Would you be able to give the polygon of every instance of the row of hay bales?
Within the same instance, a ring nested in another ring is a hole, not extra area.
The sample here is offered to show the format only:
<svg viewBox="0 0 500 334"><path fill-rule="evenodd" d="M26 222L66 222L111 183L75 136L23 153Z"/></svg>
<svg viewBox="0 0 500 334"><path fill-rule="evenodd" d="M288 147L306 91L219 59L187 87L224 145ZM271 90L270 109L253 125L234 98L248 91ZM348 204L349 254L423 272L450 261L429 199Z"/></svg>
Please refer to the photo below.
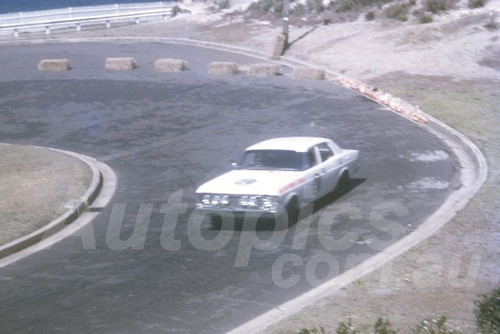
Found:
<svg viewBox="0 0 500 334"><path fill-rule="evenodd" d="M281 75L281 65L276 63L264 63L254 64L247 66L242 66L233 62L225 62L217 61L209 64L208 69L208 74L219 75L232 75L240 73L247 73L252 76L274 76ZM161 72L181 72L189 69L188 64L185 60L165 58L156 60L154 66L156 71ZM118 58L107 58L105 62L105 69L111 71L115 71L132 70L138 67L135 58L125 57ZM66 71L72 69L68 59L45 59L39 62L38 71ZM300 79L321 80L325 78L326 74L324 69L308 67L298 67L294 69L293 76Z"/></svg>

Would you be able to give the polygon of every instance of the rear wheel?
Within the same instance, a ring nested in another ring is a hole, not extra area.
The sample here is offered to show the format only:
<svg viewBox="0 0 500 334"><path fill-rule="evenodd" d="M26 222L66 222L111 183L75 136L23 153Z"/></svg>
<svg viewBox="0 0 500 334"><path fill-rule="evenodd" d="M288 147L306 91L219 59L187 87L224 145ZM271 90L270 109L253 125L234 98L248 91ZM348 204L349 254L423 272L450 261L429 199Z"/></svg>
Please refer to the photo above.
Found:
<svg viewBox="0 0 500 334"><path fill-rule="evenodd" d="M339 180L335 190L339 193L341 194L347 191L348 188L350 183L350 178L349 173L347 170L343 172Z"/></svg>

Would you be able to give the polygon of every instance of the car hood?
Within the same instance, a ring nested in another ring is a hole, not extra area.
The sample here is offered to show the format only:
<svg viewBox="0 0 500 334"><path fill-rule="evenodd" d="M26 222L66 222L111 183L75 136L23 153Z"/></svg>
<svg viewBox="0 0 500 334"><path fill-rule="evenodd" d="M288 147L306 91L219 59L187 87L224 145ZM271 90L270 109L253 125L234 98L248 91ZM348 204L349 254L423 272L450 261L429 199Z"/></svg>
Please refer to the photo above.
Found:
<svg viewBox="0 0 500 334"><path fill-rule="evenodd" d="M196 192L199 193L209 193L235 195L264 195L277 196L299 184L304 181L300 178L300 172L294 171L286 171L278 170L274 171L264 170L233 170L217 177L207 182L199 187Z"/></svg>

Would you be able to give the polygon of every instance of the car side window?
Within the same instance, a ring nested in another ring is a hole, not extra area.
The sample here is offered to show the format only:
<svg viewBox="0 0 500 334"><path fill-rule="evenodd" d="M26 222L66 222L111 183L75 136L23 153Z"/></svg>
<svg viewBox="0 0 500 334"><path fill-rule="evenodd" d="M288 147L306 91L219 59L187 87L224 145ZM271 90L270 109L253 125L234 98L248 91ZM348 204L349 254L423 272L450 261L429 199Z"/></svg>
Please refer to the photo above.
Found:
<svg viewBox="0 0 500 334"><path fill-rule="evenodd" d="M334 154L330 147L326 144L328 143L322 143L317 146L318 149L321 157L322 162L323 162L334 156Z"/></svg>

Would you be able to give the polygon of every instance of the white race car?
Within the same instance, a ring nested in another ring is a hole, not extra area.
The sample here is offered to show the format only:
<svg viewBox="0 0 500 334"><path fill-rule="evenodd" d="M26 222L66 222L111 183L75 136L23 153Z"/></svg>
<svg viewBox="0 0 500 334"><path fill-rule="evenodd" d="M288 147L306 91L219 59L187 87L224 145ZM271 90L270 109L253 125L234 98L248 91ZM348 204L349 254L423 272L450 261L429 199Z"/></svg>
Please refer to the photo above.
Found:
<svg viewBox="0 0 500 334"><path fill-rule="evenodd" d="M330 193L340 185L348 182L353 173L357 172L359 151L342 149L330 139L314 137L283 137L268 140L258 143L247 148L238 163L233 164L233 170L219 176L199 186L196 192L198 197L196 206L197 210L213 215L253 216L257 218L265 214L271 214L277 217L287 216L289 223L297 220L300 207Z"/></svg>

